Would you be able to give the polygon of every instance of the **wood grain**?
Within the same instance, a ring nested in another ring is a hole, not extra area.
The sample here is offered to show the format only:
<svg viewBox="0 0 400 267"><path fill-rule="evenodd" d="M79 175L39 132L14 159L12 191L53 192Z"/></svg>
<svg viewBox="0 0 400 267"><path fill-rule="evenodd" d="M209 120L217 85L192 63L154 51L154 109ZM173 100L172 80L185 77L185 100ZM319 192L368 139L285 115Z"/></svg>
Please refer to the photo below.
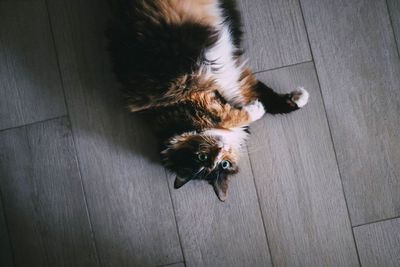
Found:
<svg viewBox="0 0 400 267"><path fill-rule="evenodd" d="M108 7L104 1L93 0L89 1L49 0L49 6L67 99L84 184L87 195L89 211L93 220L93 227L102 266L154 266L183 261L171 200L164 170L159 164L154 141L141 122L127 112L119 94L119 86L114 81L106 47L105 32L109 18Z"/></svg>
<svg viewBox="0 0 400 267"><path fill-rule="evenodd" d="M187 266L272 266L262 220L259 208L250 165L245 152L239 166L241 171L233 178L229 190L229 196L225 203L219 202L211 186L206 181L191 181L179 190L173 189L174 176L171 176L169 181L172 193L181 240Z"/></svg>
<svg viewBox="0 0 400 267"><path fill-rule="evenodd" d="M244 46L247 56L254 71L260 71L312 60L311 55L299 4L297 0L282 0L278 1L272 0L237 0L242 14L245 34L244 41Z"/></svg>
<svg viewBox="0 0 400 267"><path fill-rule="evenodd" d="M363 267L376 267L380 266L391 267L396 267L400 266L400 218L390 220L353 228L357 244L361 262Z"/></svg>
<svg viewBox="0 0 400 267"><path fill-rule="evenodd" d="M290 67L258 74L258 78L279 92L289 92L299 86L303 86L310 92L310 103L302 110L283 116L268 116L257 122L251 130L253 135L249 143L250 158L255 178L273 261L275 266L358 266L358 261L345 202L326 117L314 67L312 63L306 63L294 67Z"/></svg>
<svg viewBox="0 0 400 267"><path fill-rule="evenodd" d="M352 225L356 225L400 215L400 136L400 62L386 7L385 1L363 0L351 1L301 0L305 18L325 102L350 213Z"/></svg>
<svg viewBox="0 0 400 267"><path fill-rule="evenodd" d="M53 43L50 30L47 11L44 1L14 1L2 0L0 4L0 116L0 130L51 118L61 116L66 114L64 101Z"/></svg>
<svg viewBox="0 0 400 267"><path fill-rule="evenodd" d="M396 0L387 0L387 3L390 16L393 30L397 41L397 46L399 54L400 52L400 1Z"/></svg>
<svg viewBox="0 0 400 267"><path fill-rule="evenodd" d="M14 252L15 266L98 266L83 192L70 130L65 118L6 131L0 133L0 182L9 229L9 233L13 246Z"/></svg>
<svg viewBox="0 0 400 267"><path fill-rule="evenodd" d="M12 267L13 265L13 258L10 240L9 239L8 230L5 219L4 215L3 206L1 198L0 199L0 266L8 267ZM1 193L0 191L0 195L1 197Z"/></svg>

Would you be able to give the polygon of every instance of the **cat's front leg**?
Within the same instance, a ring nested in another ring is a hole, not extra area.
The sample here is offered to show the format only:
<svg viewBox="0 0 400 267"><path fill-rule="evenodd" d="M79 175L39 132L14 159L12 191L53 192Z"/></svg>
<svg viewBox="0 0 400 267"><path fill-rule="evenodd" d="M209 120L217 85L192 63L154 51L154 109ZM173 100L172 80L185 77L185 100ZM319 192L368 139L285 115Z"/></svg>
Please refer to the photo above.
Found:
<svg viewBox="0 0 400 267"><path fill-rule="evenodd" d="M263 104L258 100L257 100L243 107L244 110L248 113L250 120L250 122L253 122L258 120L263 117L264 113L265 115L265 110Z"/></svg>
<svg viewBox="0 0 400 267"><path fill-rule="evenodd" d="M256 100L240 108L235 107L228 104L224 105L222 109L218 111L218 115L221 119L220 127L229 129L247 126L251 123L261 118L265 113L263 104L260 101Z"/></svg>

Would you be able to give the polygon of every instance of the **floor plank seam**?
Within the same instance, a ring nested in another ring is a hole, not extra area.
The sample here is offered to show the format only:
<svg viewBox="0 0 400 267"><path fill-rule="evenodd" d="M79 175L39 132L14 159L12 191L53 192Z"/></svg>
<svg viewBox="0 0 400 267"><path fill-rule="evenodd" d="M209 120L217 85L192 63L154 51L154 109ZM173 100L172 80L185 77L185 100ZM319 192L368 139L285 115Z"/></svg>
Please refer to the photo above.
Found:
<svg viewBox="0 0 400 267"><path fill-rule="evenodd" d="M364 226L369 225L375 224L388 221L393 220L400 219L400 215L392 217L391 217L379 220L368 222L352 226L353 229L356 228Z"/></svg>
<svg viewBox="0 0 400 267"><path fill-rule="evenodd" d="M296 63L286 65L273 68L262 70L256 71L252 73L257 74L258 74L266 72L273 71L281 69L290 67L294 67L300 65L313 62L313 60L306 60L308 61L304 61Z"/></svg>
<svg viewBox="0 0 400 267"><path fill-rule="evenodd" d="M175 204L172 197L172 192L169 186L168 181L168 174L166 170L164 170L166 182L167 187L170 198L173 211L174 218L177 232L179 242L182 254L183 262L184 266L186 266L186 260L184 251L182 241L181 235L179 229L178 223L176 215Z"/></svg>
<svg viewBox="0 0 400 267"><path fill-rule="evenodd" d="M258 205L260 211L261 219L263 224L264 232L266 239L267 246L268 248L268 252L270 256L271 266L274 267L273 257L272 254L269 240L265 223L261 206L260 197L258 192L257 185L253 168L252 159L251 161L249 150L247 144L246 146L247 149L246 149L249 161L251 172L253 179L253 183L255 188Z"/></svg>
<svg viewBox="0 0 400 267"><path fill-rule="evenodd" d="M388 0L385 0L386 7L389 19L389 20L393 35L395 44L396 45L398 57L400 58L400 48L398 42L397 43L396 33L394 29L394 23L393 25L392 15L389 8ZM399 37L400 39L400 36Z"/></svg>
<svg viewBox="0 0 400 267"><path fill-rule="evenodd" d="M31 126L37 124L49 122L51 121L60 119L68 117L68 115L66 114L64 115L48 118L43 120L39 120L34 122L25 124L12 127L1 129L0 128L0 132L8 131L9 130L13 130L25 127Z"/></svg>
<svg viewBox="0 0 400 267"><path fill-rule="evenodd" d="M47 13L50 32L56 56L56 62L57 64L61 87L62 89L66 111L67 115L66 115L72 137L72 140L75 158L79 173L80 182L81 188L83 194L85 209L88 220L91 237L93 243L96 260L97 266L102 267L99 255L98 248L95 235L93 228L92 219L88 206L87 197L86 191L83 183L81 166L77 152L77 148L76 144L74 131L71 120L69 114L69 108L68 103L66 98L64 81L63 76L61 70L61 66L59 58L59 54L56 43L53 26L50 14L49 3L48 5L48 0L44 0L45 4Z"/></svg>
<svg viewBox="0 0 400 267"><path fill-rule="evenodd" d="M9 226L6 213L5 206L4 198L3 196L2 189L0 186L0 200L2 208L3 214L1 215L0 213L0 216L3 216L5 226L9 244L11 252L12 266L15 266L15 255L13 245L11 238L10 232L9 230Z"/></svg>
<svg viewBox="0 0 400 267"><path fill-rule="evenodd" d="M319 92L320 92L324 110L325 112L325 116L328 127L331 142L331 146L333 150L340 181L343 197L345 202L348 219L353 241L355 248L356 253L359 266L361 266L361 261L358 249L354 232L352 225L350 213L344 188L341 170L340 169L338 160L334 141L332 133L331 126L326 108L325 100L322 91L321 83L319 77L318 70L315 63L313 51L311 45L308 29L306 23L304 16L303 7L301 1L302 0L298 0L301 14L303 21L306 33L307 40L313 64L316 75L317 83L319 87Z"/></svg>

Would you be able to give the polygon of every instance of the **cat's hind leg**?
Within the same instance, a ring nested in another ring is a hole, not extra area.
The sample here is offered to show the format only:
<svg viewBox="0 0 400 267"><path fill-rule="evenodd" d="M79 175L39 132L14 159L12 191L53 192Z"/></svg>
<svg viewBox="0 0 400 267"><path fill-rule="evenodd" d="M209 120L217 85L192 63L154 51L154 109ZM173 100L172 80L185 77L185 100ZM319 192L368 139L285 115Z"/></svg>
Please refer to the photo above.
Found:
<svg viewBox="0 0 400 267"><path fill-rule="evenodd" d="M239 105L245 108L248 106L251 112L255 106L252 104L259 100L263 105L265 113L276 114L280 114L289 113L303 107L307 104L309 97L309 93L304 88L300 87L290 93L284 94L278 93L258 80L256 78L249 68L242 71L240 82L241 85L240 90L240 97L235 98L241 100Z"/></svg>
<svg viewBox="0 0 400 267"><path fill-rule="evenodd" d="M290 93L284 94L280 94L274 91L263 83L259 81L256 86L256 92L257 90L259 100L263 103L264 107L266 113L275 114L282 114L289 113L293 111L297 110L305 106L308 102L309 98L309 94L304 88L300 87Z"/></svg>

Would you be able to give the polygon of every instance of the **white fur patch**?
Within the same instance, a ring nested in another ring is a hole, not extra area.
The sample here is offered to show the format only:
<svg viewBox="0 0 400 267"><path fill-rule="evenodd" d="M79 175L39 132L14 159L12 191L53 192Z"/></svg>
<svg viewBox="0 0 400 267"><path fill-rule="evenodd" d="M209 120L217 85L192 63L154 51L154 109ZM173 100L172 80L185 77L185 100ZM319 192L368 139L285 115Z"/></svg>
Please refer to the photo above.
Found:
<svg viewBox="0 0 400 267"><path fill-rule="evenodd" d="M248 137L248 133L246 132L244 128L234 128L227 130L215 129L205 130L204 134L213 136L217 136L220 137L222 142L221 147L225 147L227 149L232 148L238 150L240 150L244 145Z"/></svg>
<svg viewBox="0 0 400 267"><path fill-rule="evenodd" d="M259 101L258 100L256 101L243 107L249 114L252 122L253 122L259 119L265 114L265 110L263 104Z"/></svg>
<svg viewBox="0 0 400 267"><path fill-rule="evenodd" d="M219 31L219 38L215 45L205 51L205 59L212 64L203 64L202 69L206 70L206 74L217 82L221 88L220 94L228 101L237 104L242 103L243 98L240 91L240 78L244 63L240 65L233 57L233 56L237 49L234 45L231 37L231 33L229 27L222 16L222 12L219 7L215 6L214 11L218 16L218 23L216 26Z"/></svg>
<svg viewBox="0 0 400 267"><path fill-rule="evenodd" d="M292 99L297 105L300 108L304 107L308 102L309 98L309 93L302 87L298 87L296 91L292 92L293 97L292 98Z"/></svg>

